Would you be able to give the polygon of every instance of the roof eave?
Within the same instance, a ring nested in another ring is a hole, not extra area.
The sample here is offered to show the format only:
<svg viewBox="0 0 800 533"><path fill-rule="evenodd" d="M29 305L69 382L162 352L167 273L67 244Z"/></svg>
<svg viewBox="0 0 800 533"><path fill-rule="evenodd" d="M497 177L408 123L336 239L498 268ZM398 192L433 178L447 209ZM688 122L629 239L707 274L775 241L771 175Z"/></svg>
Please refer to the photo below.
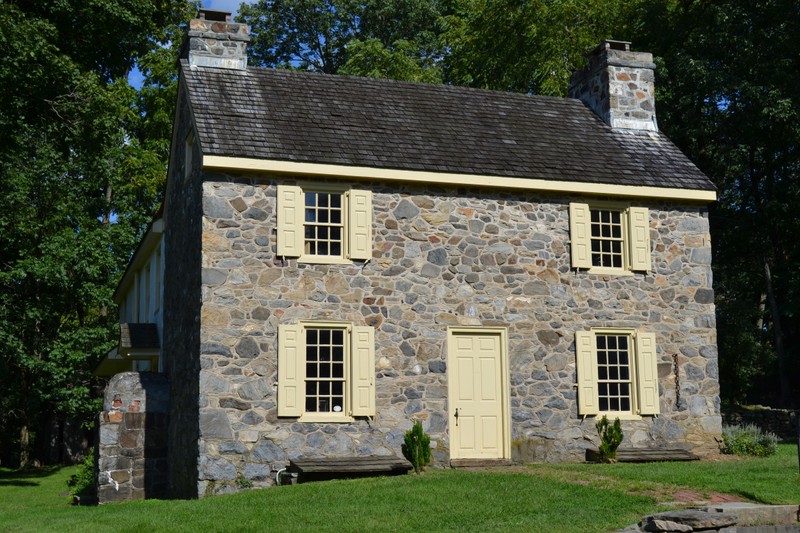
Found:
<svg viewBox="0 0 800 533"><path fill-rule="evenodd" d="M430 183L453 186L487 187L503 189L517 189L537 191L588 195L608 195L618 197L653 198L708 203L716 201L717 193L712 189L694 189L663 187L626 185L590 182L466 174L413 170L351 166L322 163L316 163L211 155L203 155L203 170L218 171L259 172L291 175L295 178L302 176L312 178L374 179L388 181Z"/></svg>

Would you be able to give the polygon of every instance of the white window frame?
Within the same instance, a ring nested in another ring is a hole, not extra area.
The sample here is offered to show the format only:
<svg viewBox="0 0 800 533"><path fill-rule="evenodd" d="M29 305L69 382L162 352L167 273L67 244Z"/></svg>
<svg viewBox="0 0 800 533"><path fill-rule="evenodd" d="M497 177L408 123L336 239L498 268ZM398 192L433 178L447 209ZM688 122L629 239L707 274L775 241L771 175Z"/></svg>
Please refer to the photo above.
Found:
<svg viewBox="0 0 800 533"><path fill-rule="evenodd" d="M649 209L642 207L637 207L617 202L594 201L588 203L572 202L569 207L571 252L572 268L587 270L589 274L622 275L631 275L637 271L651 271L651 255L649 229ZM622 237L622 267L595 266L593 262L592 249L592 222L591 217L593 211L615 211L621 213Z"/></svg>
<svg viewBox="0 0 800 533"><path fill-rule="evenodd" d="M375 373L374 328L367 326L355 326L349 322L327 321L300 321L294 324L279 325L278 332L278 417L296 417L301 422L324 422L328 423L351 422L358 416L375 416ZM306 399L306 363L305 334L308 329L318 329L341 330L345 331L344 378L344 404L341 412L309 412L305 411Z"/></svg>
<svg viewBox="0 0 800 533"><path fill-rule="evenodd" d="M583 416L606 416L610 419L618 418L622 420L638 420L645 416L660 414L659 386L657 370L656 336L651 332L644 332L628 328L593 328L587 331L576 331L576 366L578 397L578 415ZM604 411L600 409L598 391L597 337L603 335L626 336L630 339L628 343L630 376L630 411Z"/></svg>
<svg viewBox="0 0 800 533"><path fill-rule="evenodd" d="M350 264L355 260L370 260L372 252L372 196L370 191L351 188L345 185L333 183L303 183L299 185L290 185L278 184L277 189L277 225L278 255L282 257L296 257L300 263L323 264ZM337 255L323 255L306 253L305 229L307 224L305 220L305 193L320 193L341 194L342 225L341 240L341 253Z"/></svg>

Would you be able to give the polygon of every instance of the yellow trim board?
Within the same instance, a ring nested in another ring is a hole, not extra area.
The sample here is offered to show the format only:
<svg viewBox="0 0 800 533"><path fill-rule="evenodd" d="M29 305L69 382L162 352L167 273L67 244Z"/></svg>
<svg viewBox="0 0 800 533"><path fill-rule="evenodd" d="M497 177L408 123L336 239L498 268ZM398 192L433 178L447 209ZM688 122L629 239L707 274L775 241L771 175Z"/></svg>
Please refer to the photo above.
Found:
<svg viewBox="0 0 800 533"><path fill-rule="evenodd" d="M203 168L208 170L260 172L270 172L290 174L300 174L314 178L327 177L335 177L355 179L375 179L463 186L474 186L598 195L609 195L619 197L641 197L708 202L716 201L717 196L715 191L605 184L524 178L391 169L351 166L221 156L203 155Z"/></svg>

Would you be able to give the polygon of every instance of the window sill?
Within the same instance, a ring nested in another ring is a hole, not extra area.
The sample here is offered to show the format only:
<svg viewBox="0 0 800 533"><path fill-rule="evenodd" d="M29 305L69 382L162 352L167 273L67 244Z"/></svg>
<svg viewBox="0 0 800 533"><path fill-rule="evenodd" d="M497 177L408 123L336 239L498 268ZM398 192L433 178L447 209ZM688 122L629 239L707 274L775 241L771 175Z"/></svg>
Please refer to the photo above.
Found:
<svg viewBox="0 0 800 533"><path fill-rule="evenodd" d="M595 415L595 419L598 420L602 419L603 415L607 417L610 422L617 418L621 421L633 421L642 420L643 416L628 412L603 412Z"/></svg>
<svg viewBox="0 0 800 533"><path fill-rule="evenodd" d="M302 256L298 259L298 263L315 264L322 264L345 265L351 265L354 263L350 260L342 257L330 256Z"/></svg>
<svg viewBox="0 0 800 533"><path fill-rule="evenodd" d="M317 423L350 423L356 421L353 417L341 414L317 413L305 413L298 420L298 422Z"/></svg>
<svg viewBox="0 0 800 533"><path fill-rule="evenodd" d="M606 268L598 267L594 267L585 271L589 274L600 275L625 276L632 276L636 273L634 271L623 269Z"/></svg>

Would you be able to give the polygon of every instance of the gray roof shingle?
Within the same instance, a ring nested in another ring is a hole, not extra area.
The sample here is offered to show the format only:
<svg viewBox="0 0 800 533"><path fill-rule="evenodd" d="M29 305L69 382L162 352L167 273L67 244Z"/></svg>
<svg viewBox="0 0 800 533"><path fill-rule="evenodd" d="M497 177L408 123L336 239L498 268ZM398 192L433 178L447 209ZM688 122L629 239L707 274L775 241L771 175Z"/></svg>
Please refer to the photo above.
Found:
<svg viewBox="0 0 800 533"><path fill-rule="evenodd" d="M714 184L661 133L613 131L578 100L437 85L256 68L241 71L200 67L190 69L184 60L182 69L198 131L198 137L204 154L327 164L583 182L706 190L714 190Z"/></svg>

